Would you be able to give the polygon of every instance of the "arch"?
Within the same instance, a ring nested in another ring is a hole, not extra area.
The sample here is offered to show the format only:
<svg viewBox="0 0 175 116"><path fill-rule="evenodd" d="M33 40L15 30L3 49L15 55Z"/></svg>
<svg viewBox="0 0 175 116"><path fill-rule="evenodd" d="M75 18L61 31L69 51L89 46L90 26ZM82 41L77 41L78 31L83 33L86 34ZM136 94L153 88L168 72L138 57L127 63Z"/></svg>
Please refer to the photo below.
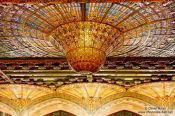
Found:
<svg viewBox="0 0 175 116"><path fill-rule="evenodd" d="M0 110L0 116L13 116L4 112L1 112Z"/></svg>
<svg viewBox="0 0 175 116"><path fill-rule="evenodd" d="M84 116L88 116L88 114L85 109L80 106L77 104L67 100L60 98L53 98L46 100L42 102L35 104L32 106L32 105L21 112L21 116L42 116L50 113L53 112L60 110L65 110L63 111L69 112L77 116L81 116L83 114Z"/></svg>
<svg viewBox="0 0 175 116"><path fill-rule="evenodd" d="M77 83L66 85L64 85L60 87L58 87L56 91L60 93L65 94L71 95L78 98L78 99L83 97L85 98L92 97L101 98L103 99L108 97L114 95L121 93L126 92L126 89L123 87L118 85L103 83L97 83L93 82L95 83ZM79 91L80 92L75 92L75 91ZM108 93L109 94L104 94L104 93ZM98 94L94 94L96 93L98 92ZM93 89L96 88L98 89Z"/></svg>
<svg viewBox="0 0 175 116"><path fill-rule="evenodd" d="M120 94L110 96L104 99L102 103L104 105L116 100L127 97L142 101L149 104L156 106L157 106L161 105L155 100L147 96L132 92L124 92L122 93L118 93ZM101 106L96 107L98 108Z"/></svg>
<svg viewBox="0 0 175 116"><path fill-rule="evenodd" d="M17 112L14 110L16 109L14 109L9 105L2 102L0 102L0 112L2 112L8 114L12 116L17 116Z"/></svg>
<svg viewBox="0 0 175 116"><path fill-rule="evenodd" d="M59 110L45 115L46 116L54 116L54 114L56 115L60 115L63 116L61 115L71 116L75 116L75 115L69 112L63 111L64 110Z"/></svg>
<svg viewBox="0 0 175 116"><path fill-rule="evenodd" d="M128 113L132 115L133 116L142 116L137 113L135 113L131 111L125 110L121 110L121 111L110 114L109 116L115 116L120 114L123 115L127 115Z"/></svg>
<svg viewBox="0 0 175 116"><path fill-rule="evenodd" d="M150 116L149 112L148 114L144 113L143 114L139 112L144 111L145 111L145 107L152 106L154 106L150 104L136 98L128 97L122 97L124 98L120 98L112 101L102 106L95 112L93 116L107 116L116 112L118 112L124 110L132 111L133 112L143 116ZM151 114L151 116L157 116L157 114Z"/></svg>
<svg viewBox="0 0 175 116"><path fill-rule="evenodd" d="M174 99L175 95L174 88L175 90L175 82L151 82L153 83L148 83L137 85L128 89L128 92L130 92L142 95L147 96L153 99L161 106L168 107L170 108L175 101Z"/></svg>

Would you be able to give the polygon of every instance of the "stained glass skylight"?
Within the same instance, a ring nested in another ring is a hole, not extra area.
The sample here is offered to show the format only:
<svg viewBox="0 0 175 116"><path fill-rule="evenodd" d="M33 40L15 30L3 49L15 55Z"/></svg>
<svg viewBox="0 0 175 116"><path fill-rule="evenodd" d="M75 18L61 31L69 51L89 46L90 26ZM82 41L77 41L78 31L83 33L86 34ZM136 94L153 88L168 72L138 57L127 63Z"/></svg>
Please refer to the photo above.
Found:
<svg viewBox="0 0 175 116"><path fill-rule="evenodd" d="M59 28L59 26L71 23L84 21L91 22L95 22L105 24L110 26L118 30L122 33L120 37L118 37L117 42L119 42L115 48L110 48L112 52L109 52L108 56L160 56L164 57L169 56L175 56L174 52L175 48L174 43L175 33L174 29L175 17L175 4L172 0L168 2L151 2L135 3L131 2L115 3L76 3L54 4L14 4L0 4L0 9L1 13L0 18L1 37L0 44L2 46L0 49L0 57L65 57L64 51L62 47L58 41L50 35L55 29Z"/></svg>

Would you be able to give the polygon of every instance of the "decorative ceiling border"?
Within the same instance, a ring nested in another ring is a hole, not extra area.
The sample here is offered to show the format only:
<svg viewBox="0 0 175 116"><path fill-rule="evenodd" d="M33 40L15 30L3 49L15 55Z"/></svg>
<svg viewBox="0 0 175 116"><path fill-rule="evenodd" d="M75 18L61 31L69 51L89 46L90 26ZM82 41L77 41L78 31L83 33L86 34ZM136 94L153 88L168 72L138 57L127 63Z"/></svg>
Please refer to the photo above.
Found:
<svg viewBox="0 0 175 116"><path fill-rule="evenodd" d="M77 73L70 68L65 58L10 58L4 59L6 58L0 58L0 84L8 84L10 83L35 85L44 86L55 89L60 86L73 83L92 82L105 83L116 84L124 87L129 88L133 86L145 83L153 82L166 81L175 81L175 57L169 57L165 58L161 57L150 57L146 58L142 57L121 57L119 58L107 58L106 63L99 72L91 75L82 75Z"/></svg>
<svg viewBox="0 0 175 116"><path fill-rule="evenodd" d="M73 3L71 2L75 3L79 2L80 3L92 3L107 2L164 2L169 0L0 0L1 3Z"/></svg>
<svg viewBox="0 0 175 116"><path fill-rule="evenodd" d="M157 69L174 69L175 63L175 57L112 57L108 57L104 65L105 68L103 69L117 69L117 67L120 69ZM15 68L21 66L21 67L26 66L32 65L35 66L48 66L48 65L52 67L56 65L58 66L61 65L66 65L64 66L68 68L63 69L69 70L68 63L66 59L64 58L41 58L37 57L39 58L0 58L0 68L3 68L10 66ZM0 69L2 70L4 69Z"/></svg>

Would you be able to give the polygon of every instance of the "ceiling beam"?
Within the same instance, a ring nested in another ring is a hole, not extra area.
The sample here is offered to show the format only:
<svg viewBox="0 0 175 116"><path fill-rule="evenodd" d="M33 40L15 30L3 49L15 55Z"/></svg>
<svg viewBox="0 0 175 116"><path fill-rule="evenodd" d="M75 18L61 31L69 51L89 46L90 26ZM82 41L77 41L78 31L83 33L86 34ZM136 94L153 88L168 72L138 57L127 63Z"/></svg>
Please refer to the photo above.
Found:
<svg viewBox="0 0 175 116"><path fill-rule="evenodd" d="M0 71L1 77L5 80L11 83L14 83L12 79L8 76L1 70Z"/></svg>
<svg viewBox="0 0 175 116"><path fill-rule="evenodd" d="M164 70L166 69L162 70L126 70L128 69L121 70L114 69L110 70L100 70L99 72L92 74L95 76L110 76L114 77L112 76L123 77L138 77L143 76L147 77L145 76L160 75L175 75L175 70L171 69L173 70ZM16 76L18 77L22 77L26 76L31 77L53 77L51 78L55 77L59 77L76 76L82 76L82 75L71 70L32 70L34 71L28 70L3 70L6 75L14 77Z"/></svg>

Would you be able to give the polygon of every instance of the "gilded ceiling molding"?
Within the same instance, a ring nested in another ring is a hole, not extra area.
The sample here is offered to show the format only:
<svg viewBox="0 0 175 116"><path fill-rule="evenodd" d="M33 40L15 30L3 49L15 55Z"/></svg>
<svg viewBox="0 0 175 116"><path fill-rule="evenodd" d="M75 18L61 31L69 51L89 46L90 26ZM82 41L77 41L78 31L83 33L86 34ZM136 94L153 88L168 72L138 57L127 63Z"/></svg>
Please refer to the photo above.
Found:
<svg viewBox="0 0 175 116"><path fill-rule="evenodd" d="M161 58L163 57L120 57L116 58L108 57L106 62L102 69L97 73L93 74L93 82L106 83L116 84L124 87L129 88L134 85L137 85L150 82L161 81L170 81L174 80L175 70L175 58L173 57ZM14 81L14 83L23 84L37 85L39 86L44 85L53 89L55 89L60 86L65 84L76 83L87 82L87 76L85 75L78 74L69 68L69 66L65 58L25 58L27 59L21 58L9 58L5 59L1 58L0 61L0 68L4 74ZM9 78L0 79L1 84L9 83ZM125 80L125 78L129 79L131 80ZM49 78L49 83L47 82Z"/></svg>

